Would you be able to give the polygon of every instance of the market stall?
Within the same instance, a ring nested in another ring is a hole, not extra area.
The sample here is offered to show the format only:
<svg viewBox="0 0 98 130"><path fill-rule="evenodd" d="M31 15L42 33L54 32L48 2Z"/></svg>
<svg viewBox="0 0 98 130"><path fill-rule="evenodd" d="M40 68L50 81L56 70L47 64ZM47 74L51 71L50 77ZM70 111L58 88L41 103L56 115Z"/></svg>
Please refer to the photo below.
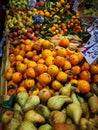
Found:
<svg viewBox="0 0 98 130"><path fill-rule="evenodd" d="M1 121L4 125L4 129L7 130L50 130L98 130L98 89L97 85L98 81L98 66L97 59L98 51L97 43L98 21L97 17L92 17L94 18L91 24L88 24L87 21L84 21L85 17L81 16L81 12L79 12L78 7L79 3L76 0L73 4L69 1L61 0L54 2L48 0L46 1L38 1L40 2L32 1L32 2L25 0L10 0L6 10L5 35L6 39L2 65L1 82L0 91L2 99L0 104L1 116Z"/></svg>

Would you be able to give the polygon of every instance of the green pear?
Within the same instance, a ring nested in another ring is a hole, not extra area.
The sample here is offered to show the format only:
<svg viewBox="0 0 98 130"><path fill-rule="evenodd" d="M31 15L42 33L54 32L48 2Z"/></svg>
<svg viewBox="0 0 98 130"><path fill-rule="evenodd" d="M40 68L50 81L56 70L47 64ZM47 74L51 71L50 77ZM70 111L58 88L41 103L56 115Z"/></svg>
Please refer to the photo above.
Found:
<svg viewBox="0 0 98 130"><path fill-rule="evenodd" d="M37 129L40 130L53 130L52 126L49 124L47 123L42 125Z"/></svg>
<svg viewBox="0 0 98 130"><path fill-rule="evenodd" d="M24 103L23 111L27 111L31 109L33 109L38 105L40 104L40 100L39 96L35 95L30 95L32 96L29 96L25 104Z"/></svg>
<svg viewBox="0 0 98 130"><path fill-rule="evenodd" d="M36 107L36 111L43 116L44 116L45 119L48 119L50 115L50 111L48 107L42 104L40 104Z"/></svg>
<svg viewBox="0 0 98 130"><path fill-rule="evenodd" d="M71 103L72 104L67 105L66 110L69 117L71 117L75 124L78 125L82 115L82 109L80 105L79 104Z"/></svg>
<svg viewBox="0 0 98 130"><path fill-rule="evenodd" d="M17 103L19 103L22 108L23 108L23 107L27 100L29 96L30 95L26 92L19 92L17 95Z"/></svg>
<svg viewBox="0 0 98 130"><path fill-rule="evenodd" d="M17 130L37 130L37 129L34 124L29 121L23 121L19 126Z"/></svg>
<svg viewBox="0 0 98 130"><path fill-rule="evenodd" d="M71 92L71 84L67 84L66 86L60 88L59 91L59 92L61 95L70 96Z"/></svg>
<svg viewBox="0 0 98 130"><path fill-rule="evenodd" d="M51 110L60 110L61 108L64 104L65 103L71 103L72 101L72 99L70 97L62 95L57 95L50 97L47 103L48 108Z"/></svg>

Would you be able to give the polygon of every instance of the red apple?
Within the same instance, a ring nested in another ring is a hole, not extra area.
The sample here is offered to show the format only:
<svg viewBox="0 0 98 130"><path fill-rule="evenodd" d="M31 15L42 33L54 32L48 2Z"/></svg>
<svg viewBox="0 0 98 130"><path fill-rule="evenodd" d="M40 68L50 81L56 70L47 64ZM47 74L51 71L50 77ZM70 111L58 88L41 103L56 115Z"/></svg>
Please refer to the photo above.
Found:
<svg viewBox="0 0 98 130"><path fill-rule="evenodd" d="M23 35L21 35L21 38L25 40L27 39L27 36Z"/></svg>
<svg viewBox="0 0 98 130"><path fill-rule="evenodd" d="M35 24L34 27L35 29L39 29L40 27L40 25L39 24Z"/></svg>
<svg viewBox="0 0 98 130"><path fill-rule="evenodd" d="M27 32L31 32L32 33L33 32L32 28L27 28Z"/></svg>
<svg viewBox="0 0 98 130"><path fill-rule="evenodd" d="M39 6L44 6L45 4L45 2L44 1L40 1L39 4Z"/></svg>

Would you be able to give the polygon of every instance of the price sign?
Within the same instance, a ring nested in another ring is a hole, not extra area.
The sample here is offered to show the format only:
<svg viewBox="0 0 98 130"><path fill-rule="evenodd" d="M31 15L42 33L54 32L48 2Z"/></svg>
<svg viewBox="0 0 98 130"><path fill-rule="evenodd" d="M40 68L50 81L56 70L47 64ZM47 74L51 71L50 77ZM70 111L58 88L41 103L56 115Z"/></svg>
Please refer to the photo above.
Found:
<svg viewBox="0 0 98 130"><path fill-rule="evenodd" d="M75 0L74 4L73 5L73 10L76 11L77 11L79 4L79 0Z"/></svg>
<svg viewBox="0 0 98 130"><path fill-rule="evenodd" d="M88 63L91 64L98 58L98 30L95 30L94 32L94 36L93 34L87 43L87 45L83 47L82 51L81 51Z"/></svg>
<svg viewBox="0 0 98 130"><path fill-rule="evenodd" d="M98 26L98 19L97 19L92 23L91 28L90 26L87 30L89 34L93 35L94 33L95 28L97 28Z"/></svg>

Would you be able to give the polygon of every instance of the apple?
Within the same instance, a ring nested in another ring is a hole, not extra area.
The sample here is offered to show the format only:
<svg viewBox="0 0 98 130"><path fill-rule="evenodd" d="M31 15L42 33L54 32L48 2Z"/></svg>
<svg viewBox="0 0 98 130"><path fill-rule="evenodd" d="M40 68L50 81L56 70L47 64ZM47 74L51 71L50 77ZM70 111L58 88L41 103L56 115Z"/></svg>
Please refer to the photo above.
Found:
<svg viewBox="0 0 98 130"><path fill-rule="evenodd" d="M27 39L27 36L23 35L21 35L21 38L25 40Z"/></svg>
<svg viewBox="0 0 98 130"><path fill-rule="evenodd" d="M40 24L35 24L34 27L35 29L39 29L40 28Z"/></svg>
<svg viewBox="0 0 98 130"><path fill-rule="evenodd" d="M14 115L13 111L9 110L8 110L4 112L1 117L1 122L5 124L10 122L13 117L13 113Z"/></svg>
<svg viewBox="0 0 98 130"><path fill-rule="evenodd" d="M39 4L39 6L44 6L45 4L45 2L44 1L40 1Z"/></svg>
<svg viewBox="0 0 98 130"><path fill-rule="evenodd" d="M38 40L38 37L34 36L33 35L33 40L36 41Z"/></svg>
<svg viewBox="0 0 98 130"><path fill-rule="evenodd" d="M27 32L29 32L33 33L33 32L32 28L28 27L30 28L27 28Z"/></svg>
<svg viewBox="0 0 98 130"><path fill-rule="evenodd" d="M44 88L40 90L38 95L41 101L45 103L45 102L49 101L48 100L51 96L51 94L48 88Z"/></svg>

